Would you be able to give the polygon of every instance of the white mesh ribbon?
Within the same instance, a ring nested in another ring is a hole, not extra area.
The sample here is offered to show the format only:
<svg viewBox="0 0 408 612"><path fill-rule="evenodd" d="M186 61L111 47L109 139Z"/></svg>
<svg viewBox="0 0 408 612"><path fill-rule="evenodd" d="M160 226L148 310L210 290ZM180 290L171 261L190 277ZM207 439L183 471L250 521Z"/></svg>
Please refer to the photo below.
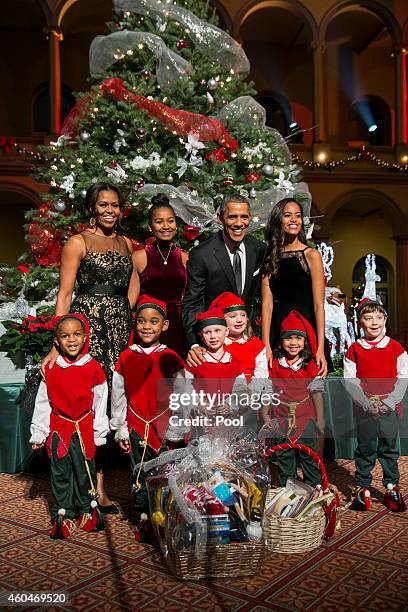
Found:
<svg viewBox="0 0 408 612"><path fill-rule="evenodd" d="M245 75L249 73L250 67L249 60L241 47L229 34L213 25L202 20L186 9L175 4L153 0L114 0L113 4L115 11L131 11L145 16L149 16L155 20L159 18L164 21L173 20L180 24L185 28L188 35L198 49L216 61L220 61L225 68Z"/></svg>
<svg viewBox="0 0 408 612"><path fill-rule="evenodd" d="M162 39L157 35L146 32L134 32L126 30L122 30L105 36L100 35L95 37L92 42L90 48L90 72L93 77L100 76L116 61L127 55L129 51L135 50L139 44L144 44L149 48L158 60L156 71L157 81L161 88L166 89L176 86L179 79L186 78L195 71L190 63L169 49L167 47Z"/></svg>
<svg viewBox="0 0 408 612"><path fill-rule="evenodd" d="M280 165L285 165L289 166L291 162L291 154L285 140L280 133L276 129L266 126L266 112L263 106L258 103L252 96L242 96L237 98L222 108L219 112L216 117L226 128L238 134L240 127L260 130L268 132L268 147L271 147L278 152L277 159Z"/></svg>
<svg viewBox="0 0 408 612"><path fill-rule="evenodd" d="M24 297L20 296L13 302L6 302L0 305L0 321L12 320L13 321L19 322L29 315L35 316L36 312L36 308L30 305Z"/></svg>
<svg viewBox="0 0 408 612"><path fill-rule="evenodd" d="M202 231L205 229L215 231L221 228L217 224L216 216L214 210L212 198L201 198L194 196L190 190L184 186L177 187L167 184L146 184L138 190L138 194L150 198L160 193L164 193L168 197L176 215L182 219L188 225L193 225L197 227Z"/></svg>
<svg viewBox="0 0 408 612"><path fill-rule="evenodd" d="M286 191L274 187L263 191L256 191L256 197L249 199L252 216L250 231L253 231L266 225L272 208L282 199L288 197L288 193ZM293 191L290 192L290 197L301 205L303 210L303 215L305 218L310 216L311 200L311 195L308 189L308 185L304 182L293 184Z"/></svg>

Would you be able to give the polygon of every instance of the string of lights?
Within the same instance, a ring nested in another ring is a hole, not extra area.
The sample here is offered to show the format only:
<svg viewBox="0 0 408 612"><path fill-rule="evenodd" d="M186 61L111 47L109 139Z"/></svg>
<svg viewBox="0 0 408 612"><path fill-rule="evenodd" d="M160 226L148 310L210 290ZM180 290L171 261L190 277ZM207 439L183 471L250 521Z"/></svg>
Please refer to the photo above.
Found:
<svg viewBox="0 0 408 612"><path fill-rule="evenodd" d="M408 172L408 157L406 164L391 163L383 160L364 147L362 147L358 152L345 158L337 160L333 160L326 162L311 161L303 159L296 154L292 155L293 162L298 164L305 168L309 169L332 170L336 168L343 167L350 163L368 160L380 167L391 171Z"/></svg>
<svg viewBox="0 0 408 612"><path fill-rule="evenodd" d="M13 146L18 155L23 156L29 157L36 161L42 162L46 162L47 158L39 153L26 148L26 147L22 146L15 142Z"/></svg>

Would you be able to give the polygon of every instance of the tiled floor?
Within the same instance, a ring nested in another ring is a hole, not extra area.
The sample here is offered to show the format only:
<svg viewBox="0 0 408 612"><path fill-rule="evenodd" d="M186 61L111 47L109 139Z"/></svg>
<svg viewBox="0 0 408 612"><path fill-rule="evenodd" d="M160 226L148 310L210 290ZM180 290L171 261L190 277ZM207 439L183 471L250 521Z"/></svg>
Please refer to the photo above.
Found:
<svg viewBox="0 0 408 612"><path fill-rule="evenodd" d="M171 576L162 559L160 551L151 546L137 544L133 538L132 507L128 490L128 473L126 469L109 472L107 480L112 497L119 502L123 514L107 517L105 532L90 534L78 531L67 541L52 541L49 537L49 517L50 487L47 474L0 474L0 590L63 591L69 593L69 603L62 609L85 612L92 610L111 611L130 610L157 611L259 612L268 610L293 611L325 611L392 612L408 610L408 513L390 514L381 503L382 493L380 471L378 466L375 472L373 510L367 513L344 512L341 517L341 526L331 541L309 554L299 555L267 554L258 575L250 578L191 582L181 582ZM352 482L353 461L342 460L328 466L330 481L338 486L345 500L349 494ZM400 459L401 486L408 494L408 457Z"/></svg>

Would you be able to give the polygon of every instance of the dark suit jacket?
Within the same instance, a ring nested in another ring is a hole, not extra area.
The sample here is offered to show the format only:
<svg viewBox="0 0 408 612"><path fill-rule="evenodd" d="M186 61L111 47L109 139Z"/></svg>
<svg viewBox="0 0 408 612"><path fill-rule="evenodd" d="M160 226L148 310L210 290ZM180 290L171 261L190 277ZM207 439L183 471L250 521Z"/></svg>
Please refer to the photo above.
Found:
<svg viewBox="0 0 408 612"><path fill-rule="evenodd" d="M229 291L236 294L237 290L233 271L221 230L216 235L191 250L187 266L187 285L183 301L182 317L188 348L198 341L193 329L196 314L208 309L210 303L222 292ZM246 273L243 297L250 317L255 296L259 288L263 262L266 250L266 244L250 236L245 236L244 241L246 252Z"/></svg>

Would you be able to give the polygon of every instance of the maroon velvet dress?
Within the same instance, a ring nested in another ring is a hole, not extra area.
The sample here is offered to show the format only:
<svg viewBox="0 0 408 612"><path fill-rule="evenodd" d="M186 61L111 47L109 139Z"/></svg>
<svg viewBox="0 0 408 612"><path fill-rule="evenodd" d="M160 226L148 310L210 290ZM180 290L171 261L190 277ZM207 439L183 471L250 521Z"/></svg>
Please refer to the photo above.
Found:
<svg viewBox="0 0 408 612"><path fill-rule="evenodd" d="M140 295L147 295L166 302L169 321L169 329L161 335L161 342L182 356L184 355L182 318L182 302L187 280L187 272L182 262L181 251L178 247L173 246L168 257L168 249L161 247L162 257L155 239L147 242L145 248L147 259L147 265L143 272L139 274L140 282ZM168 261L166 266L164 260Z"/></svg>

